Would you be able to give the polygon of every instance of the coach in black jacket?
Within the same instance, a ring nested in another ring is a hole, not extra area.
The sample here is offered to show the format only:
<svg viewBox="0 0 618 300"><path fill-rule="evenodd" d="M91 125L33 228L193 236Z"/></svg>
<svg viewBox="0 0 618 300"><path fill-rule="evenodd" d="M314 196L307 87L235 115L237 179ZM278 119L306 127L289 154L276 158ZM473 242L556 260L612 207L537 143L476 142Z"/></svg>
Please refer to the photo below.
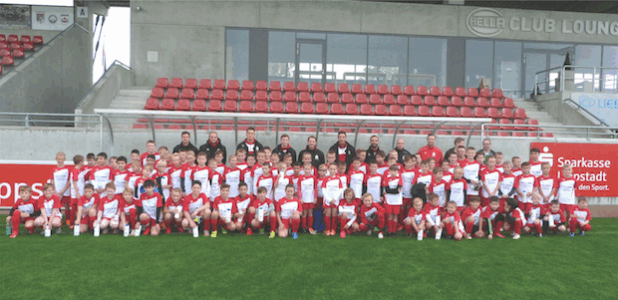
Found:
<svg viewBox="0 0 618 300"><path fill-rule="evenodd" d="M379 139L377 135L373 135L370 139L370 146L366 151L366 157L365 161L366 163L370 163L371 161L375 161L375 156L377 152L381 150L379 147Z"/></svg>
<svg viewBox="0 0 618 300"><path fill-rule="evenodd" d="M181 143L175 146L173 149L172 153L177 153L181 151L193 151L197 156L198 151L197 147L190 143L190 133L186 131L183 131L181 135Z"/></svg>
<svg viewBox="0 0 618 300"><path fill-rule="evenodd" d="M263 149L264 148L261 143L256 140L255 137L255 130L253 127L249 127L246 131L246 139L241 142L241 143L237 145L236 149L244 149L247 151L247 155L257 155L258 151ZM270 158L265 158L268 159Z"/></svg>
<svg viewBox="0 0 618 300"><path fill-rule="evenodd" d="M296 155L296 151L290 146L289 141L289 137L287 134L283 134L280 139L280 144L271 152L278 155L280 159L280 161L283 161L286 154L290 154L291 155L293 160L291 161L295 162L297 157Z"/></svg>
<svg viewBox="0 0 618 300"><path fill-rule="evenodd" d="M302 158L305 153L307 153L311 154L312 160L312 165L317 169L320 165L325 163L325 158L323 152L317 148L317 140L315 136L310 136L307 141L307 145L305 149L301 151L300 152L298 156L298 161L302 162Z"/></svg>
<svg viewBox="0 0 618 300"><path fill-rule="evenodd" d="M216 132L211 132L209 135L209 139L205 144L200 146L199 150L200 152L204 152L207 154L207 158L209 159L214 158L216 152L218 151L222 151L223 153L223 161L222 161L225 165L227 157L226 148L226 147L222 145L222 144Z"/></svg>
<svg viewBox="0 0 618 300"><path fill-rule="evenodd" d="M347 166L346 171L348 170L351 164L353 159L356 155L356 151L354 147L347 142L347 134L343 131L338 132L338 142L334 144L334 145L330 147L329 151L334 151L336 154L336 161L340 161L339 149L341 149L343 153L341 154L345 154L345 161Z"/></svg>

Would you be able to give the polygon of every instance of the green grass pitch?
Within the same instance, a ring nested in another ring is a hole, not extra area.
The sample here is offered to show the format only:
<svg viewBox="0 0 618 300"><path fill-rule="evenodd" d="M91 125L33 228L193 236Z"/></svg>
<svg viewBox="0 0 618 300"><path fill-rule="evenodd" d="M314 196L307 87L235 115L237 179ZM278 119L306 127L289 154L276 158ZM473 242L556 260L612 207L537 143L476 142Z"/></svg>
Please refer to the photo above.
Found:
<svg viewBox="0 0 618 300"><path fill-rule="evenodd" d="M525 235L520 240L504 239L478 239L461 241L428 239L421 242L400 234L396 239L369 237L362 233L345 238L303 235L298 239L268 239L267 235L220 235L216 238L202 237L195 239L190 234L131 237L106 235L96 238L88 234L77 237L65 226L63 234L45 238L37 233L31 236L23 233L17 238L0 237L0 299L345 299L611 299L618 299L618 219L592 219L593 230L583 237L576 235L573 239L565 234L541 238ZM5 216L0 217L0 229L4 229Z"/></svg>

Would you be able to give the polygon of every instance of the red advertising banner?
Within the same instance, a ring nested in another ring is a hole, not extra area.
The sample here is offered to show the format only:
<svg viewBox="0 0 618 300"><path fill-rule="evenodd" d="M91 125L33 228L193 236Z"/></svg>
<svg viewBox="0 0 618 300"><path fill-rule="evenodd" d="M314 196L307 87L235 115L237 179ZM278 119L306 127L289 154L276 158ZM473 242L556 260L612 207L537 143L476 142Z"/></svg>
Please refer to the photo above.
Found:
<svg viewBox="0 0 618 300"><path fill-rule="evenodd" d="M612 163L618 162L618 144L552 143L531 143L531 148L538 148L541 153L539 159L540 161L550 163L552 167L550 173L557 178L562 177L562 168L564 164L570 164L573 168L573 175L579 184L577 195L593 197L605 197L618 196L618 186L611 184L618 182L618 167L612 168Z"/></svg>
<svg viewBox="0 0 618 300"><path fill-rule="evenodd" d="M32 198L37 199L42 195L42 186L50 179L51 171L56 165L56 161L6 161L0 160L0 208L12 207L16 199L19 199L19 187L23 185L30 185L33 190Z"/></svg>

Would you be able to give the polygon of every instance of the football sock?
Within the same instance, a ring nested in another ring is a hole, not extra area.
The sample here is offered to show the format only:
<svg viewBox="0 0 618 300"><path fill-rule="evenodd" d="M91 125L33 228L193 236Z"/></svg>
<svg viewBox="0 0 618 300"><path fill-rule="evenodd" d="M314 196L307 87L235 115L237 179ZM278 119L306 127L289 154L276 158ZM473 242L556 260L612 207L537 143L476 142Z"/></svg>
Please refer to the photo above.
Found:
<svg viewBox="0 0 618 300"><path fill-rule="evenodd" d="M292 218L291 223L292 221L292 231L293 233L297 233L298 231L299 225L300 227L300 221L302 220L298 219Z"/></svg>
<svg viewBox="0 0 618 300"><path fill-rule="evenodd" d="M303 229L307 229L307 218L306 216L302 216L301 219L301 224Z"/></svg>
<svg viewBox="0 0 618 300"><path fill-rule="evenodd" d="M272 231L276 231L277 229L277 218L275 217L270 217L270 230Z"/></svg>
<svg viewBox="0 0 618 300"><path fill-rule="evenodd" d="M474 222L466 222L465 225L465 229L466 233L471 234L473 230L474 224Z"/></svg>
<svg viewBox="0 0 618 300"><path fill-rule="evenodd" d="M540 224L535 224L537 233L539 233L539 234L543 232L542 227L543 226L539 223Z"/></svg>
<svg viewBox="0 0 618 300"><path fill-rule="evenodd" d="M332 227L331 218L330 216L325 216L325 227L326 227L325 229L327 232L331 230Z"/></svg>
<svg viewBox="0 0 618 300"><path fill-rule="evenodd" d="M212 230L215 231L218 229L217 227L219 219L217 218L211 218L210 221L210 225Z"/></svg>
<svg viewBox="0 0 618 300"><path fill-rule="evenodd" d="M515 233L519 235L521 234L521 228L522 226L521 221L515 220Z"/></svg>
<svg viewBox="0 0 618 300"><path fill-rule="evenodd" d="M412 232L412 230L413 226L411 225L405 225L405 227L407 234L411 234Z"/></svg>
<svg viewBox="0 0 618 300"><path fill-rule="evenodd" d="M307 228L311 229L312 227L313 229L313 216L312 214L307 217L308 218L307 221L308 222L307 224Z"/></svg>
<svg viewBox="0 0 618 300"><path fill-rule="evenodd" d="M16 209L13 213L11 221L12 228L13 232L18 232L19 230L20 219L21 215L21 211L17 210Z"/></svg>
<svg viewBox="0 0 618 300"><path fill-rule="evenodd" d="M347 222L347 219L342 219L344 218L340 217L339 216L340 226L341 231L344 231L345 230L345 226Z"/></svg>

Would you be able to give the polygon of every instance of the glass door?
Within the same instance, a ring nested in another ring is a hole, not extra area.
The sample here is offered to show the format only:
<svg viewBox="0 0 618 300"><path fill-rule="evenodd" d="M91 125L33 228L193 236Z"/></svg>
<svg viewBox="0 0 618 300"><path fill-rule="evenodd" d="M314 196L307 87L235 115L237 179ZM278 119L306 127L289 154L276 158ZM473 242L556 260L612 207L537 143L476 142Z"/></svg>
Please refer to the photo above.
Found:
<svg viewBox="0 0 618 300"><path fill-rule="evenodd" d="M535 79L536 73L544 70L548 69L547 59L547 55L544 53L524 52L524 74L525 89L523 93L523 97L528 98L533 92L535 84ZM546 93L547 83L541 85L540 82L547 82L548 80L547 75L543 76L543 74L539 74L537 78L540 93Z"/></svg>
<svg viewBox="0 0 618 300"><path fill-rule="evenodd" d="M554 92L556 87L556 79L558 79L561 71L559 67L563 66L567 54L573 55L574 49L572 45L553 45L554 47L550 47L534 49L524 49L523 56L524 73L523 76L524 86L523 95L526 99L534 92L535 76L537 72L548 70L553 68L557 69L539 74L536 79L538 84L539 92L543 94ZM571 62L573 62L572 57L571 55Z"/></svg>
<svg viewBox="0 0 618 300"><path fill-rule="evenodd" d="M326 51L325 42L320 40L301 40L297 39L296 50L296 67L295 82L307 82L310 84L314 82L323 83L325 82L326 69L325 52Z"/></svg>

